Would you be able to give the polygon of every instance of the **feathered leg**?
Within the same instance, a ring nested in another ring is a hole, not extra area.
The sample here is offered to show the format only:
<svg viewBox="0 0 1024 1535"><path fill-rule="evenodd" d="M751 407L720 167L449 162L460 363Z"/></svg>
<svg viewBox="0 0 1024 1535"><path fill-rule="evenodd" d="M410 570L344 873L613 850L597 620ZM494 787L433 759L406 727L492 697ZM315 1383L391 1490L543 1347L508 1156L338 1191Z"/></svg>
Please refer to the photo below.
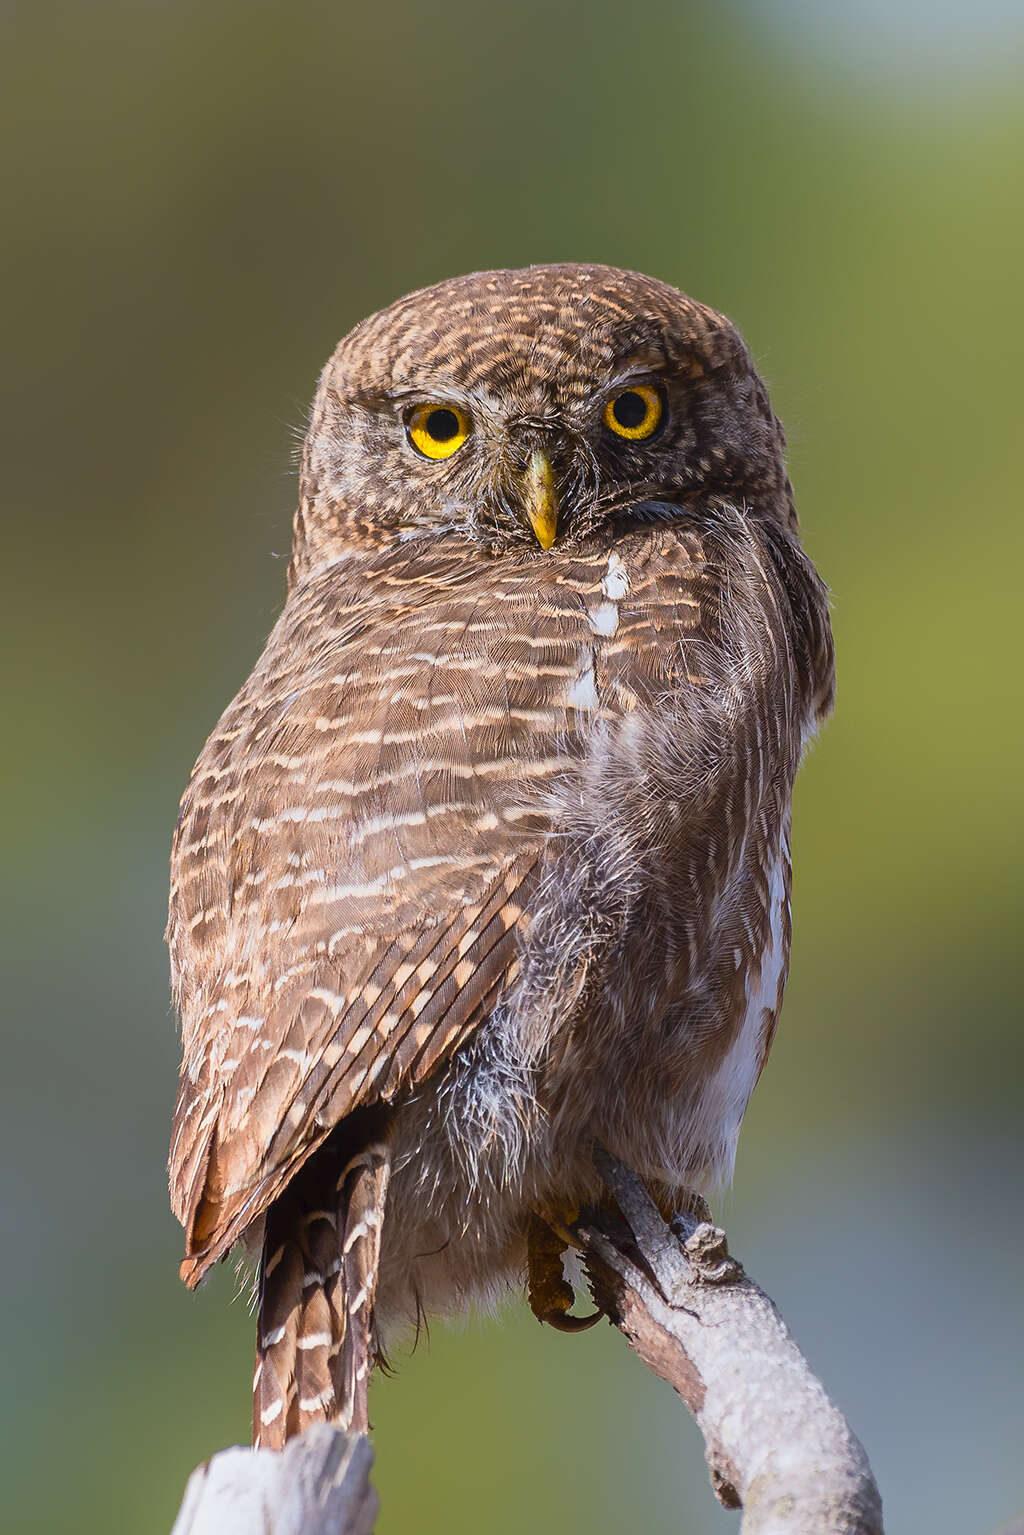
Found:
<svg viewBox="0 0 1024 1535"><path fill-rule="evenodd" d="M257 1447L276 1449L316 1421L329 1421L355 1433L368 1430L367 1393L374 1352L373 1310L383 1217L390 1167L390 1153L386 1138L376 1138L351 1155L352 1136L332 1138L304 1166L268 1212L261 1264L252 1439Z"/></svg>

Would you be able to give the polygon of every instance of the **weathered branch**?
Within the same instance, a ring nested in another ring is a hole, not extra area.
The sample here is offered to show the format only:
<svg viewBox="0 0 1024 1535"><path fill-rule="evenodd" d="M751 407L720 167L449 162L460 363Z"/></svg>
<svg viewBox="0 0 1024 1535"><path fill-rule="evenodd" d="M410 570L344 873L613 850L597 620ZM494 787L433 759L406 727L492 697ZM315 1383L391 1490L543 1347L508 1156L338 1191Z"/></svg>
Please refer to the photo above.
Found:
<svg viewBox="0 0 1024 1535"><path fill-rule="evenodd" d="M595 1154L598 1168L626 1221L607 1211L585 1211L576 1229L594 1292L644 1363L676 1389L696 1419L704 1437L713 1488L724 1506L743 1509L742 1535L882 1535L881 1499L863 1448L806 1363L770 1299L729 1255L724 1232L711 1224L680 1215L668 1227L639 1179L600 1149Z"/></svg>
<svg viewBox="0 0 1024 1535"><path fill-rule="evenodd" d="M586 1210L574 1228L596 1297L646 1365L678 1391L702 1430L714 1490L724 1506L743 1509L742 1535L882 1535L881 1501L865 1452L796 1347L772 1302L728 1253L724 1233L712 1224L681 1215L667 1226L638 1177L599 1149L597 1166L619 1209ZM192 1475L172 1535L371 1535L378 1504L368 1479L373 1456L367 1439L321 1424L291 1442L283 1452L228 1449Z"/></svg>
<svg viewBox="0 0 1024 1535"><path fill-rule="evenodd" d="M373 1457L368 1439L321 1423L290 1442L282 1452L236 1448L224 1450L192 1474L171 1535L371 1535L379 1502L368 1480Z"/></svg>

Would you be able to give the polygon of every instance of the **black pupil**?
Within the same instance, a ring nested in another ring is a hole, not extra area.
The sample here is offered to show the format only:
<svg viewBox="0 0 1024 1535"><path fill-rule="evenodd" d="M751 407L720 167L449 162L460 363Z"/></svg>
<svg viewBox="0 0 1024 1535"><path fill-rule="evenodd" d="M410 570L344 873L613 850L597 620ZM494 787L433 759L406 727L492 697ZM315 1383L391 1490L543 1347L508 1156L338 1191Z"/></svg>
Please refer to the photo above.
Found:
<svg viewBox="0 0 1024 1535"><path fill-rule="evenodd" d="M617 424L628 430L633 430L639 427L645 420L648 410L647 402L638 392L630 390L619 395L613 403L612 412Z"/></svg>
<svg viewBox="0 0 1024 1535"><path fill-rule="evenodd" d="M459 433L459 420L455 412L449 409L438 409L431 412L427 418L426 425L427 432L435 441L444 442L449 440Z"/></svg>

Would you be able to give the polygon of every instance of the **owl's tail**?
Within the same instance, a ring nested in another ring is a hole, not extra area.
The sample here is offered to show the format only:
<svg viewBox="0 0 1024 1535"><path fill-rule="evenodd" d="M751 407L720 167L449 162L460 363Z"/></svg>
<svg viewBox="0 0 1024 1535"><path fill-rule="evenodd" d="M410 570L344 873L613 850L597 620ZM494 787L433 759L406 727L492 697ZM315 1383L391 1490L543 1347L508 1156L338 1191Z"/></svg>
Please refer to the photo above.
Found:
<svg viewBox="0 0 1024 1535"><path fill-rule="evenodd" d="M253 1442L256 1447L280 1449L284 1443L317 1421L328 1421L355 1432L367 1431L367 1392L374 1356L373 1313L382 1226L391 1159L386 1137L375 1138L351 1156L351 1139L334 1135L303 1167L268 1211L259 1278L259 1310L253 1398Z"/></svg>

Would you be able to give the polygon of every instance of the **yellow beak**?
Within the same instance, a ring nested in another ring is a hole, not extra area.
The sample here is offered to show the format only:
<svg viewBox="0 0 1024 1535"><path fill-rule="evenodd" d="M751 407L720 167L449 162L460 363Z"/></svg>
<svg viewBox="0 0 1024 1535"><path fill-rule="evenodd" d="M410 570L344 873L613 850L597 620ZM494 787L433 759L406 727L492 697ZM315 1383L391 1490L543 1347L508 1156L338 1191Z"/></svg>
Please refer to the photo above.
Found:
<svg viewBox="0 0 1024 1535"><path fill-rule="evenodd" d="M557 531L558 508L553 471L549 460L545 454L535 450L530 456L524 478L524 502L526 513L541 549L547 550L553 545Z"/></svg>

